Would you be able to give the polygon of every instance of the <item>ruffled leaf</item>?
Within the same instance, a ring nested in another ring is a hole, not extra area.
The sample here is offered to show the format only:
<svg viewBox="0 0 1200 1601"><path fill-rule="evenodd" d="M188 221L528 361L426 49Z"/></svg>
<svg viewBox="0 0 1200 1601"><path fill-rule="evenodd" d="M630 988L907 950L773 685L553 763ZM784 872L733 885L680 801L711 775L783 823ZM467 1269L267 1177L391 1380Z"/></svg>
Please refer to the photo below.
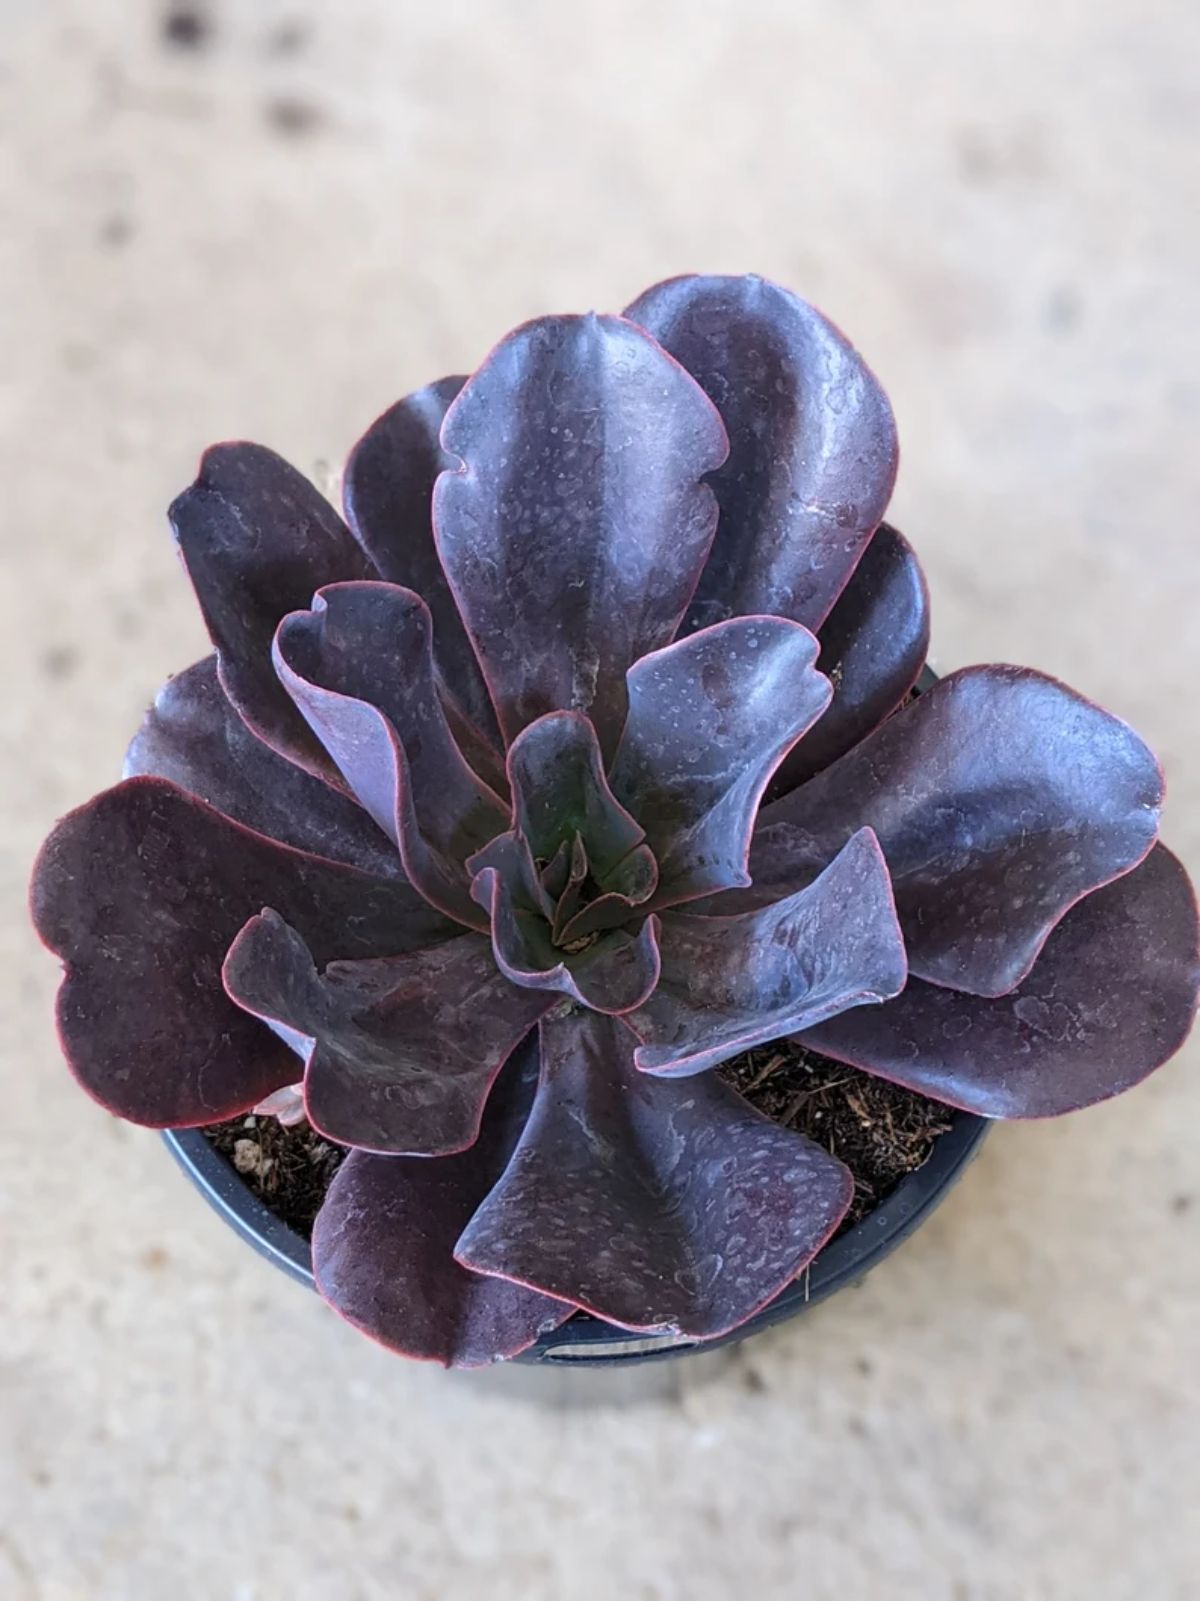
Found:
<svg viewBox="0 0 1200 1601"><path fill-rule="evenodd" d="M38 933L67 966L57 1006L64 1053L83 1087L106 1108L134 1122L157 1127L204 1125L245 1111L296 1077L295 1057L271 1032L232 1003L221 985L221 963L238 929L266 905L273 906L299 931L318 963L422 949L454 930L409 887L296 851L251 832L160 778L130 778L63 818L46 843L33 872L32 909Z"/></svg>
<svg viewBox="0 0 1200 1601"><path fill-rule="evenodd" d="M367 812L397 842L407 876L429 902L469 927L485 928L470 898L464 861L508 825L508 811L470 768L450 733L436 689L429 613L419 596L391 584L363 583L328 586L314 598L312 610L292 613L279 627L273 652L280 679Z"/></svg>
<svg viewBox="0 0 1200 1601"><path fill-rule="evenodd" d="M606 778L596 731L584 715L559 711L541 718L524 729L509 750L508 763L516 829L527 842L535 860L550 862L563 843L569 846L577 835L582 840L592 874L601 882L646 836L643 828L616 799Z"/></svg>
<svg viewBox="0 0 1200 1601"><path fill-rule="evenodd" d="M1194 1016L1200 971L1195 895L1181 866L1163 846L1156 846L1137 868L1074 905L1051 934L1028 977L1011 993L987 1000L912 980L898 998L877 1009L845 1014L799 1036L811 1048L947 1103L986 1117L1023 1118L1053 1116L1090 1105L1131 1088L1173 1055L1186 1038Z"/></svg>
<svg viewBox="0 0 1200 1601"><path fill-rule="evenodd" d="M508 335L464 388L446 416L441 440L464 464L440 477L432 503L438 551L484 672L506 741L549 710L578 710L591 716L606 755L616 744L625 710L625 670L643 654L671 640L687 606L714 536L717 503L701 477L723 461L728 446L720 418L699 387L646 334L617 318L592 316L541 318Z"/></svg>
<svg viewBox="0 0 1200 1601"><path fill-rule="evenodd" d="M659 977L658 919L648 916L636 930L617 928L585 937L582 949L572 951L554 944L545 893L526 845L512 833L496 839L476 861L472 893L490 919L493 955L498 967L513 984L563 994L598 1011L617 1015L643 1004Z"/></svg>
<svg viewBox="0 0 1200 1601"><path fill-rule="evenodd" d="M644 846L644 830L615 798L605 775L597 735L587 717L562 711L538 719L523 730L509 750L508 765L516 832L526 841L534 860L550 869L549 882L559 883L558 852L566 847L574 853L577 840L585 877L576 876L573 892L570 860L566 860L567 876L558 893L561 898L554 920L556 942L571 942L598 931L623 925L654 892L658 876L653 854ZM585 905L582 900L585 878L601 892Z"/></svg>
<svg viewBox="0 0 1200 1601"><path fill-rule="evenodd" d="M471 933L426 950L364 962L336 961L319 974L304 940L275 913L266 910L244 926L228 953L223 973L226 990L236 1003L300 1046L305 1057L304 1102L311 1125L338 1143L381 1153L439 1156L463 1150L477 1138L485 1099L502 1065L555 997L513 986L496 970L487 941Z"/></svg>
<svg viewBox="0 0 1200 1601"><path fill-rule="evenodd" d="M1076 900L1137 865L1155 840L1162 795L1161 775L1152 754L1128 726L1057 682L1029 669L980 665L943 678L822 773L762 811L749 860L754 889L729 897L726 906L762 904L808 881L855 829L869 825L879 837L891 874L912 973L933 983L983 996L1003 995L1027 976L1048 933Z"/></svg>
<svg viewBox="0 0 1200 1601"><path fill-rule="evenodd" d="M506 1170L463 1232L455 1255L465 1266L577 1302L601 1318L634 1329L669 1330L700 1339L721 1336L746 1321L803 1269L833 1232L849 1204L854 1184L847 1169L813 1142L767 1119L712 1074L681 1082L639 1074L632 1062L632 1037L609 1019L579 1012L542 1021L542 1075L532 1113Z"/></svg>
<svg viewBox="0 0 1200 1601"><path fill-rule="evenodd" d="M641 824L658 864L659 885L652 904L665 907L750 882L746 867L752 829L762 794L780 758L828 706L832 686L813 666L819 645L809 630L777 617L737 618L686 637L636 663L628 673L629 714L610 774L614 792Z"/></svg>
<svg viewBox="0 0 1200 1601"><path fill-rule="evenodd" d="M820 632L821 652L816 665L833 683L833 698L826 712L782 760L771 788L772 794L787 792L823 769L865 737L905 700L919 677L928 653L930 625L927 586L914 550L898 531L884 523L876 532Z"/></svg>
<svg viewBox="0 0 1200 1601"><path fill-rule="evenodd" d="M214 446L203 454L196 482L173 502L168 515L218 657L219 677L234 706L260 737L289 757L325 777L332 772L326 755L313 738L271 668L271 643L277 624L286 613L310 605L314 592L327 583L375 576L368 559L338 515L308 480L272 451L256 444L237 442Z"/></svg>
<svg viewBox="0 0 1200 1601"><path fill-rule="evenodd" d="M581 905L583 890L589 876L590 868L586 849L580 835L576 833L572 842L567 879L555 907L551 927L551 937L555 944L562 944L562 931ZM539 877L542 887L546 889L546 881L540 872ZM552 861L558 861L557 851Z"/></svg>
<svg viewBox="0 0 1200 1601"><path fill-rule="evenodd" d="M460 1233L505 1166L526 1119L537 1074L538 1054L533 1047L518 1052L490 1096L479 1139L465 1153L436 1160L351 1152L333 1180L313 1230L313 1265L319 1291L336 1312L367 1335L406 1356L463 1368L479 1367L517 1354L572 1315L574 1306L516 1285L470 1272L454 1262L453 1250Z"/></svg>
<svg viewBox="0 0 1200 1601"><path fill-rule="evenodd" d="M467 380L454 375L411 394L382 414L360 439L347 460L343 481L343 501L347 521L384 580L413 590L425 600L433 619L434 654L441 684L479 731L498 737L493 708L477 661L437 554L432 532L432 494L439 473L457 464L441 447L439 436L446 411Z"/></svg>
<svg viewBox="0 0 1200 1601"><path fill-rule="evenodd" d="M661 981L643 1006L624 1019L640 1042L634 1058L641 1071L681 1077L707 1070L754 1046L810 1026L847 1009L888 1000L904 987L907 969L887 872L878 843L868 829L856 834L812 885L773 905L726 919L671 913L661 920Z"/></svg>
<svg viewBox="0 0 1200 1601"><path fill-rule="evenodd" d="M284 844L330 860L347 863L377 876L404 878L397 848L352 798L286 760L254 734L235 711L218 680L215 656L209 656L167 682L131 743L125 759L124 777L155 776L167 779L235 821Z"/></svg>
<svg viewBox="0 0 1200 1601"><path fill-rule="evenodd" d="M647 329L694 376L713 401L725 422L731 445L728 461L712 481L720 504L719 531L689 614L688 628L702 627L735 615L775 614L818 629L829 613L887 507L896 474L899 447L890 404L873 375L837 329L808 303L777 285L752 275L743 277L683 276L652 287L627 309L626 316Z"/></svg>

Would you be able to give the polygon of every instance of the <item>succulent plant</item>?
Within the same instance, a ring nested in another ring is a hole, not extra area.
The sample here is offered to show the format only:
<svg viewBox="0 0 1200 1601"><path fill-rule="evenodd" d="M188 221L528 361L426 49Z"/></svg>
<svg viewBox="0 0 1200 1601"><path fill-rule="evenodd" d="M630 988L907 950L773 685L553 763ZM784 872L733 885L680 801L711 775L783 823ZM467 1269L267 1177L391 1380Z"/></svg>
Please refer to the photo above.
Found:
<svg viewBox="0 0 1200 1601"><path fill-rule="evenodd" d="M971 666L913 696L928 644L927 589L911 546L883 519L897 466L896 432L886 396L848 342L809 304L759 278L686 277L651 288L621 316L543 317L510 333L469 380L451 377L399 402L368 430L345 467L345 519L273 452L244 442L213 447L170 516L216 652L168 682L129 749L125 779L61 821L38 859L32 904L41 935L67 966L58 1012L65 1053L83 1088L116 1114L150 1126L197 1126L284 1102L297 1079L312 1126L352 1150L334 1180L313 1234L316 1280L329 1303L373 1337L412 1355L468 1366L515 1354L582 1307L620 1326L713 1338L740 1326L811 1261L846 1212L852 1180L828 1151L759 1114L710 1069L755 1045L783 1037L988 1118L1046 1116L1101 1100L1138 1082L1180 1045L1197 991L1197 909L1182 868L1156 840L1162 785L1155 759L1131 729L1060 684L1027 668Z"/></svg>

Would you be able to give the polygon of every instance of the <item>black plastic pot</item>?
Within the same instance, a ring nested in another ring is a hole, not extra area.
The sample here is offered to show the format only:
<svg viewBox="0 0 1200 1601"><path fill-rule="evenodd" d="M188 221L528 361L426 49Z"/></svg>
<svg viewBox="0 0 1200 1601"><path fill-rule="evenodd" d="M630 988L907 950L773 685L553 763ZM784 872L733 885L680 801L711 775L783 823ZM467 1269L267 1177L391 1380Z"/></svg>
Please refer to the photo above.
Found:
<svg viewBox="0 0 1200 1601"><path fill-rule="evenodd" d="M677 1336L633 1334L580 1313L515 1360L526 1363L573 1364L590 1367L660 1360L743 1338L798 1314L842 1288L855 1284L926 1220L948 1192L978 1150L989 1126L985 1119L958 1112L949 1131L939 1137L924 1167L905 1178L876 1210L821 1251L810 1268L748 1322L721 1341L698 1342ZM309 1243L273 1215L243 1182L226 1158L197 1130L168 1130L162 1135L173 1155L211 1206L262 1255L310 1289L314 1284Z"/></svg>

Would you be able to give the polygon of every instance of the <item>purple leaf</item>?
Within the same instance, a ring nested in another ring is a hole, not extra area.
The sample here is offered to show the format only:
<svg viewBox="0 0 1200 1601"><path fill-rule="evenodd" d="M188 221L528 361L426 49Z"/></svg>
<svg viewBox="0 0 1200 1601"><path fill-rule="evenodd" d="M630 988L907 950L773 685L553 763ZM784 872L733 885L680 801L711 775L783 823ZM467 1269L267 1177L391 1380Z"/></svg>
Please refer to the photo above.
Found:
<svg viewBox="0 0 1200 1601"><path fill-rule="evenodd" d="M485 1099L504 1062L555 998L510 984L496 969L487 940L470 933L429 949L367 961L335 961L319 974L303 938L271 910L249 920L231 947L224 966L224 985L231 998L300 1048L306 1060L303 1098L313 1127L338 1143L381 1153L438 1156L466 1149L478 1134Z"/></svg>
<svg viewBox="0 0 1200 1601"><path fill-rule="evenodd" d="M803 299L752 274L744 277L683 276L650 288L625 313L649 331L698 381L721 412L730 440L729 460L712 481L721 507L718 533L689 615L688 628L702 627L735 615L775 614L818 629L831 609L885 511L895 479L898 451L894 419L885 394L858 354L833 325Z"/></svg>
<svg viewBox="0 0 1200 1601"><path fill-rule="evenodd" d="M643 1004L659 977L658 926L656 917L646 918L635 932L619 928L586 936L577 951L555 945L546 912L545 893L524 843L511 833L494 841L481 856L471 892L490 917L493 953L497 966L513 984L560 993L598 1011L617 1015Z"/></svg>
<svg viewBox="0 0 1200 1601"><path fill-rule="evenodd" d="M799 1036L812 1048L947 1103L986 1117L1048 1117L1087 1106L1131 1088L1176 1052L1192 1026L1200 974L1195 897L1182 867L1163 846L1155 846L1140 866L1076 904L1051 933L1029 976L1011 993L987 1000L913 980L898 998L875 1010L844 1014Z"/></svg>
<svg viewBox="0 0 1200 1601"><path fill-rule="evenodd" d="M453 696L440 686L439 696L452 737L469 765L488 788L506 801L509 795L507 776L503 757L498 749L467 715Z"/></svg>
<svg viewBox="0 0 1200 1601"><path fill-rule="evenodd" d="M551 915L553 904L564 894L575 871L576 855L576 842L564 840L553 856L538 873L539 884L548 898L547 915Z"/></svg>
<svg viewBox="0 0 1200 1601"><path fill-rule="evenodd" d="M374 577L370 563L335 511L302 475L266 447L241 442L216 445L204 453L196 482L175 500L168 515L218 656L219 677L232 702L256 733L287 757L326 777L331 771L327 757L314 740L271 669L271 643L278 621L288 612L310 605L315 590L332 581Z"/></svg>
<svg viewBox="0 0 1200 1601"><path fill-rule="evenodd" d="M875 837L864 828L811 885L777 904L729 918L698 917L675 913L663 917L660 937L662 967L659 985L642 1007L623 1019L640 1042L634 1059L641 1070L666 1076L691 1075L713 1067L750 1048L810 1026L847 1009L886 1000L904 988L907 969L886 867Z"/></svg>
<svg viewBox="0 0 1200 1601"><path fill-rule="evenodd" d="M329 585L315 596L312 610L293 613L279 625L274 654L279 677L366 810L397 843L407 876L431 904L468 926L486 929L470 897L464 861L508 825L508 810L470 768L451 735L436 691L429 611L414 593L388 583Z"/></svg>
<svg viewBox="0 0 1200 1601"><path fill-rule="evenodd" d="M835 687L829 709L784 758L776 774L771 793L786 793L830 764L868 734L904 701L916 682L926 658L929 644L929 606L926 582L912 547L898 531L883 523L877 531L820 632L821 653L817 665Z"/></svg>
<svg viewBox="0 0 1200 1601"><path fill-rule="evenodd" d="M464 467L439 478L432 503L438 552L480 660L506 741L549 710L588 712L607 755L615 745L625 713L625 671L639 656L670 641L681 620L712 542L717 510L712 491L699 480L723 461L728 446L719 416L697 385L645 333L618 318L593 316L540 318L504 339L451 405L442 432L442 445L461 459Z"/></svg>
<svg viewBox="0 0 1200 1601"><path fill-rule="evenodd" d="M551 923L551 937L554 944L560 946L564 943L563 930L582 906L584 890L590 874L590 863L581 835L577 832L572 840L566 881L559 892ZM556 866L559 854L557 850L545 869L538 875L542 888L551 895L545 873ZM555 882L558 874L552 871L549 882Z"/></svg>
<svg viewBox="0 0 1200 1601"><path fill-rule="evenodd" d="M362 1332L404 1355L453 1367L474 1368L517 1354L573 1314L574 1306L506 1282L469 1272L454 1261L453 1248L464 1226L505 1167L528 1113L537 1072L538 1054L532 1046L518 1052L490 1095L479 1140L464 1153L435 1160L352 1152L334 1178L313 1230L313 1263L318 1289L333 1309Z"/></svg>
<svg viewBox="0 0 1200 1601"><path fill-rule="evenodd" d="M574 906L560 907L561 917L555 915L555 941L569 947L575 942L593 934L639 922L649 909L658 880L657 866L652 853L646 846L639 846L607 874L607 880L614 888L589 900L579 895Z"/></svg>
<svg viewBox="0 0 1200 1601"><path fill-rule="evenodd" d="M612 767L612 788L641 823L658 864L659 886L652 905L667 906L751 882L746 870L751 833L761 796L779 760L829 704L831 684L813 668L819 646L806 628L777 617L733 619L686 637L637 662L628 673L629 714Z"/></svg>
<svg viewBox="0 0 1200 1601"><path fill-rule="evenodd" d="M310 854L352 865L377 876L404 878L397 848L352 798L291 763L254 735L234 710L218 680L215 656L209 656L171 679L165 684L126 753L124 777L155 776L167 779L248 828Z"/></svg>
<svg viewBox="0 0 1200 1601"><path fill-rule="evenodd" d="M746 1321L800 1272L833 1232L849 1204L854 1184L847 1169L817 1145L762 1116L712 1074L679 1083L638 1073L632 1062L632 1038L610 1019L578 1012L541 1023L542 1075L532 1113L509 1165L458 1240L457 1260L473 1269L569 1299L605 1319L632 1329L665 1329L700 1339L721 1336Z"/></svg>
<svg viewBox="0 0 1200 1601"><path fill-rule="evenodd" d="M447 409L467 380L454 375L411 394L383 413L360 439L347 460L343 482L343 502L347 521L384 580L414 590L427 602L433 619L434 654L441 685L480 732L498 738L494 712L480 669L438 557L432 533L432 493L438 474L457 464L440 446L439 434Z"/></svg>
<svg viewBox="0 0 1200 1601"><path fill-rule="evenodd" d="M508 764L516 831L527 843L535 862L554 867L559 849L579 839L585 871L598 893L585 904L583 880L570 892L571 869L559 894L570 896L554 918L556 942L569 943L597 931L626 924L653 892L659 878L653 855L643 844L644 830L615 798L605 776L596 732L587 718L577 713L557 712L538 719L523 730L509 750ZM549 880L556 883L560 874L555 870ZM485 858L471 865L476 872Z"/></svg>
<svg viewBox="0 0 1200 1601"><path fill-rule="evenodd" d="M205 1124L243 1112L296 1077L295 1059L285 1046L229 1000L221 985L221 965L230 943L243 924L266 904L275 907L301 934L318 962L414 950L443 939L454 930L408 887L287 848L251 832L160 778L133 778L113 787L62 820L46 842L34 870L31 907L39 935L67 966L57 1007L64 1052L81 1084L100 1104L132 1121L157 1127Z"/></svg>
<svg viewBox="0 0 1200 1601"><path fill-rule="evenodd" d="M527 842L535 860L550 862L561 845L581 835L593 875L601 882L645 837L644 829L615 798L607 780L596 732L587 718L577 713L559 712L546 715L524 728L509 750L508 765L516 829Z"/></svg>
<svg viewBox="0 0 1200 1601"><path fill-rule="evenodd" d="M1154 843L1162 794L1161 774L1152 755L1128 726L1059 683L1029 669L980 665L946 676L810 782L762 810L750 857L753 890L730 896L721 908L764 903L808 881L855 829L868 825L878 834L891 874L912 973L933 983L987 997L1013 990L1029 972L1048 933L1076 900L1135 866Z"/></svg>

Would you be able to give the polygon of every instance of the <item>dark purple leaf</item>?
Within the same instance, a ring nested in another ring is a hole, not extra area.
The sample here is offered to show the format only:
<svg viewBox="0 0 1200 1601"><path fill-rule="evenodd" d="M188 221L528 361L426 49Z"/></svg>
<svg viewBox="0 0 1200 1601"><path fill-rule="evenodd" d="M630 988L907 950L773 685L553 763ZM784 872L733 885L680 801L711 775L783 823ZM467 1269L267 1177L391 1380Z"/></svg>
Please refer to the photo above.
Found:
<svg viewBox="0 0 1200 1601"><path fill-rule="evenodd" d="M661 919L661 982L642 1007L624 1019L640 1042L634 1059L641 1070L671 1077L691 1075L713 1067L750 1048L810 1026L847 1009L886 1000L902 990L908 969L883 855L869 829L854 836L812 885L773 905L727 919L670 913Z"/></svg>
<svg viewBox="0 0 1200 1601"><path fill-rule="evenodd" d="M875 1010L847 1013L800 1035L803 1044L947 1103L984 1116L1012 1118L1053 1116L1090 1105L1126 1090L1146 1077L1179 1049L1192 1024L1200 975L1195 897L1183 868L1163 846L1155 846L1139 867L1077 903L1051 933L1029 976L1011 993L989 1000L912 980L900 997Z"/></svg>
<svg viewBox="0 0 1200 1601"><path fill-rule="evenodd" d="M720 504L719 531L689 614L688 628L702 627L735 615L778 614L817 630L827 616L886 509L896 474L898 447L892 410L876 379L840 332L807 302L773 283L752 275L741 277L682 276L650 288L625 313L646 329L695 377L719 409L730 438L729 460L712 481Z"/></svg>
<svg viewBox="0 0 1200 1601"><path fill-rule="evenodd" d="M539 871L538 878L541 888L549 899L550 906L564 893L575 869L575 842L563 841L554 855Z"/></svg>
<svg viewBox="0 0 1200 1601"><path fill-rule="evenodd" d="M236 442L214 446L203 454L197 479L170 507L170 521L217 653L221 681L235 707L257 733L286 756L327 777L332 770L326 756L311 735L271 668L271 643L278 621L288 612L310 605L315 590L332 581L374 577L368 559L334 510L307 479L269 449L250 443Z"/></svg>
<svg viewBox="0 0 1200 1601"><path fill-rule="evenodd" d="M273 839L327 859L348 863L376 876L404 878L398 850L354 799L291 763L254 735L234 710L218 680L215 656L210 656L175 676L165 684L126 753L124 777L155 776L168 779L234 820Z"/></svg>
<svg viewBox="0 0 1200 1601"><path fill-rule="evenodd" d="M433 540L431 504L434 484L440 472L457 464L441 447L438 437L446 411L467 380L454 375L413 393L384 412L361 438L347 460L342 486L346 519L384 580L416 591L428 604L433 620L434 655L441 684L479 731L499 738L494 713L479 666L445 576Z"/></svg>
<svg viewBox="0 0 1200 1601"><path fill-rule="evenodd" d="M784 794L830 764L868 734L904 701L916 682L926 658L929 644L929 606L926 582L913 549L898 531L883 523L877 531L820 632L821 653L816 665L834 684L833 699L827 711L784 758L771 789Z"/></svg>
<svg viewBox="0 0 1200 1601"><path fill-rule="evenodd" d="M581 938L577 951L555 945L547 915L544 890L537 879L536 869L523 842L510 833L492 842L478 861L472 892L490 918L493 954L498 967L513 984L564 994L600 1012L623 1013L643 1004L659 978L658 919L649 916L635 931L618 928Z"/></svg>
<svg viewBox="0 0 1200 1601"><path fill-rule="evenodd" d="M462 709L454 697L442 688L439 693L448 726L455 742L470 766L485 784L497 795L507 800L509 794L507 776L503 757L497 747L483 734Z"/></svg>
<svg viewBox="0 0 1200 1601"><path fill-rule="evenodd" d="M439 555L481 662L506 740L549 710L588 712L607 755L614 748L625 713L625 671L641 654L669 642L682 618L711 545L717 511L712 491L698 480L724 460L727 444L720 419L698 386L647 335L619 318L590 316L542 318L509 334L467 384L447 414L441 440L465 465L440 477L434 493L434 526Z"/></svg>
<svg viewBox="0 0 1200 1601"><path fill-rule="evenodd" d="M383 583L329 585L314 598L312 610L292 613L279 627L274 650L276 666L283 684L369 814L397 841L407 877L431 903L468 926L486 928L472 902L463 862L509 824L509 812L467 764L451 735L435 688L430 616L422 600L411 591Z"/></svg>
<svg viewBox="0 0 1200 1601"><path fill-rule="evenodd" d="M235 1001L301 1049L306 1061L303 1096L310 1123L334 1142L376 1152L435 1157L463 1150L477 1137L485 1099L505 1060L555 998L510 984L496 969L487 940L470 933L429 949L367 961L335 961L319 974L303 938L272 911L266 911L246 924L231 947L224 968L225 989Z"/></svg>
<svg viewBox="0 0 1200 1601"><path fill-rule="evenodd" d="M490 889L485 895L476 882L485 870L492 869L503 882L509 885L513 898L524 914L535 916L549 927L554 915L555 899L544 883L530 848L524 838L512 831L507 831L491 841L466 864L473 883L473 893L480 904L490 904ZM555 862L548 865L547 871L557 864L557 852Z"/></svg>
<svg viewBox="0 0 1200 1601"><path fill-rule="evenodd" d="M33 872L32 911L41 938L67 965L57 1010L65 1054L84 1088L105 1107L132 1121L159 1127L205 1124L243 1112L297 1076L294 1057L279 1040L230 1001L221 986L221 965L231 940L249 918L269 904L298 929L318 962L399 953L443 940L454 929L407 886L286 848L242 827L160 778L133 778L113 787L61 821L46 843Z"/></svg>
<svg viewBox="0 0 1200 1601"><path fill-rule="evenodd" d="M612 768L613 789L642 826L658 864L658 889L651 904L666 906L750 883L745 864L760 798L779 760L829 704L831 684L813 668L818 648L816 638L802 626L774 617L737 618L688 636L636 663L628 673L629 714Z"/></svg>
<svg viewBox="0 0 1200 1601"><path fill-rule="evenodd" d="M643 845L632 852L609 877L620 887L572 907L564 910L562 918L555 920L555 937L557 942L569 947L579 940L604 931L638 923L648 910L657 881L657 869L652 853Z"/></svg>
<svg viewBox="0 0 1200 1601"><path fill-rule="evenodd" d="M752 891L734 893L719 910L766 902L808 881L855 829L869 825L879 837L892 877L913 975L976 995L997 996L1015 988L1028 973L1048 933L1076 900L1136 865L1156 838L1162 777L1151 753L1129 727L1054 680L1028 669L980 665L945 677L810 782L762 809L751 852Z"/></svg>
<svg viewBox="0 0 1200 1601"><path fill-rule="evenodd" d="M587 851L580 834L576 833L572 841L566 882L558 896L551 925L552 942L560 946L564 943L563 931L582 905L584 889L589 877L590 867ZM550 894L543 871L538 876L543 888ZM557 862L558 856L557 851L549 866Z"/></svg>
<svg viewBox="0 0 1200 1601"><path fill-rule="evenodd" d="M645 837L644 829L615 798L609 786L595 730L586 717L572 712L553 712L523 729L509 751L508 764L516 828L527 842L536 861L550 862L562 845L581 835L592 873L600 883Z"/></svg>
<svg viewBox="0 0 1200 1601"><path fill-rule="evenodd" d="M526 1119L537 1075L538 1053L532 1044L515 1056L490 1095L479 1140L464 1153L435 1160L352 1152L336 1174L315 1225L312 1244L317 1287L328 1303L352 1325L388 1347L410 1357L469 1369L517 1354L573 1314L574 1306L503 1281L469 1272L454 1261L453 1250L460 1233L505 1166Z"/></svg>
<svg viewBox="0 0 1200 1601"><path fill-rule="evenodd" d="M681 1082L639 1074L632 1062L632 1038L618 1024L594 1014L578 1012L541 1023L542 1075L532 1113L506 1171L468 1224L458 1244L456 1258L469 1268L561 1296L629 1329L667 1329L696 1338L714 1338L742 1324L796 1276L833 1232L848 1206L854 1184L847 1169L820 1147L764 1117L712 1074Z"/></svg>
<svg viewBox="0 0 1200 1601"><path fill-rule="evenodd" d="M600 893L585 906L581 901L582 882L554 920L557 934L568 943L595 932L628 923L638 907L651 896L658 881L653 854L643 845L644 831L614 797L605 774L596 732L587 718L575 713L558 711L537 720L523 730L509 750L508 765L516 829L527 842L535 862L553 866L560 848L579 838L587 871Z"/></svg>

